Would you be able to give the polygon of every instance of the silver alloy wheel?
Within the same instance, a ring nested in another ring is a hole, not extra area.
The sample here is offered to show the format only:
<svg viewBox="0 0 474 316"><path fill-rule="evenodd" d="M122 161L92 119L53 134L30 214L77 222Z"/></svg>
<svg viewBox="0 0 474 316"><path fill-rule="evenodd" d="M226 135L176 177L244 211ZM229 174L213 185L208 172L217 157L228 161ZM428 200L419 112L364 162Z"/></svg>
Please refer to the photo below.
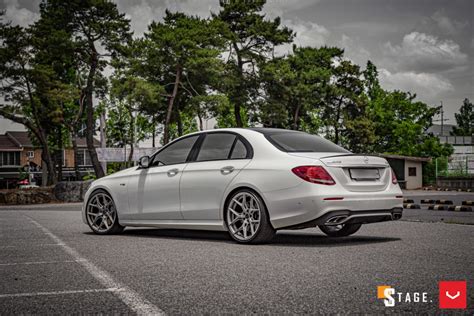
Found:
<svg viewBox="0 0 474 316"><path fill-rule="evenodd" d="M87 219L92 229L98 232L106 232L114 225L116 218L116 210L113 202L110 196L104 193L98 193L91 198L88 203L86 209L86 213Z"/></svg>
<svg viewBox="0 0 474 316"><path fill-rule="evenodd" d="M242 192L235 195L229 203L227 209L227 224L231 234L237 239L243 241L251 240L257 232L260 226L262 210L258 199L256 196L248 192Z"/></svg>

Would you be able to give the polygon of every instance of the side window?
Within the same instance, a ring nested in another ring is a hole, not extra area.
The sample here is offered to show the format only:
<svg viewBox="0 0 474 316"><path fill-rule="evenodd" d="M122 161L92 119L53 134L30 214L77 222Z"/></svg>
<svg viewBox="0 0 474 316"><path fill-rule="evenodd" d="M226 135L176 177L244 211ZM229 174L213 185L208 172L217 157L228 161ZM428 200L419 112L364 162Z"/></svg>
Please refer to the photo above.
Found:
<svg viewBox="0 0 474 316"><path fill-rule="evenodd" d="M199 137L199 135L187 137L172 144L155 155L151 164L151 166L177 164L186 162L186 160L192 148L196 141Z"/></svg>
<svg viewBox="0 0 474 316"><path fill-rule="evenodd" d="M226 133L211 133L207 134L202 144L198 155L196 161L222 160L228 159L232 145L234 141L236 136L232 134Z"/></svg>
<svg viewBox="0 0 474 316"><path fill-rule="evenodd" d="M247 157L247 149L240 139L238 139L234 147L231 155L231 159L243 159Z"/></svg>

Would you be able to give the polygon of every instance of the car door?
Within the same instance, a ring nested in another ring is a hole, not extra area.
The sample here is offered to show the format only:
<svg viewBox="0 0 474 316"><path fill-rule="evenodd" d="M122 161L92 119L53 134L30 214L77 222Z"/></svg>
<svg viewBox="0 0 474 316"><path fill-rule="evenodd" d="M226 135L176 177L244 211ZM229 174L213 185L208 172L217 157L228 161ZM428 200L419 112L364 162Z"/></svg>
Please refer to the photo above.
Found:
<svg viewBox="0 0 474 316"><path fill-rule="evenodd" d="M138 168L130 178L128 185L129 199L130 219L137 220L170 220L183 219L180 210L179 187L180 179L185 166L199 135L193 135L181 139L170 144L158 152L151 158L151 162L149 168Z"/></svg>
<svg viewBox="0 0 474 316"><path fill-rule="evenodd" d="M206 134L195 156L193 161L186 166L181 179L180 189L181 205L181 211L185 220L216 220L221 218L220 206L225 190L232 180L250 161L252 154L252 150L249 143L239 135L228 132L211 132Z"/></svg>

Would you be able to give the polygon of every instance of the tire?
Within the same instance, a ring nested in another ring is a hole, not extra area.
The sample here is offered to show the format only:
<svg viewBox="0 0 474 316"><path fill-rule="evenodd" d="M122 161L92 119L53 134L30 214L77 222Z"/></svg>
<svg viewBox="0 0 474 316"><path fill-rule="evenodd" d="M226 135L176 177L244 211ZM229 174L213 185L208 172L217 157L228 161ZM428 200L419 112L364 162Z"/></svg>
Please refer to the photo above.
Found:
<svg viewBox="0 0 474 316"><path fill-rule="evenodd" d="M224 219L228 232L233 239L239 243L246 244L259 244L266 243L272 240L275 234L275 230L271 225L267 209L261 197L255 192L249 189L242 189L232 194L225 205Z"/></svg>
<svg viewBox="0 0 474 316"><path fill-rule="evenodd" d="M119 224L118 216L115 204L111 196L104 190L95 190L89 198L85 208L87 223L93 232L100 235L109 235L122 233L125 227Z"/></svg>
<svg viewBox="0 0 474 316"><path fill-rule="evenodd" d="M323 233L331 237L342 237L351 235L355 233L361 228L362 224L344 224L342 225L331 226L321 225L319 227Z"/></svg>

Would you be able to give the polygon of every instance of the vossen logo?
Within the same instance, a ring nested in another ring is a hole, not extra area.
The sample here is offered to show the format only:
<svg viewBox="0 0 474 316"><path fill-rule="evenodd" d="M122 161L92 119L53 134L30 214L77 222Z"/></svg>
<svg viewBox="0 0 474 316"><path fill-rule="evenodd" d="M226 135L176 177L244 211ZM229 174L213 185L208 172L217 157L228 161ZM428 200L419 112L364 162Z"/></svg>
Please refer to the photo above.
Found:
<svg viewBox="0 0 474 316"><path fill-rule="evenodd" d="M405 303L409 304L414 303L429 303L433 301L428 298L428 292L397 292L393 287L385 285L377 286L377 298L382 299L385 306L388 307L394 307L398 303Z"/></svg>

